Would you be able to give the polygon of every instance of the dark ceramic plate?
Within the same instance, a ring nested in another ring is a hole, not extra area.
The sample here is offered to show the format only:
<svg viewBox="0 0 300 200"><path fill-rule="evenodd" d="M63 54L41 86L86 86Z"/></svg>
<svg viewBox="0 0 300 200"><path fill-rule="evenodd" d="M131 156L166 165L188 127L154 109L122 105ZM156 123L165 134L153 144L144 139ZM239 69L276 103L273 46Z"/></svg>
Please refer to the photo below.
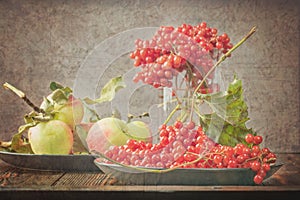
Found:
<svg viewBox="0 0 300 200"><path fill-rule="evenodd" d="M94 157L88 154L84 155L48 155L26 154L15 153L0 151L0 159L9 164L15 166L19 168L23 168L36 170L57 171L98 171L99 173L99 168L96 167L94 163Z"/></svg>
<svg viewBox="0 0 300 200"><path fill-rule="evenodd" d="M254 185L253 178L255 174L251 169L241 168L222 169L212 168L207 169L193 168L182 168L176 169L172 171L160 173L151 172L147 172L136 169L128 168L119 165L113 164L108 164L100 162L96 159L94 162L105 174L110 174L116 178L124 183L128 184L143 185ZM279 170L282 164L277 164L272 166L271 165L271 170L266 174L265 180L274 174L278 170Z"/></svg>

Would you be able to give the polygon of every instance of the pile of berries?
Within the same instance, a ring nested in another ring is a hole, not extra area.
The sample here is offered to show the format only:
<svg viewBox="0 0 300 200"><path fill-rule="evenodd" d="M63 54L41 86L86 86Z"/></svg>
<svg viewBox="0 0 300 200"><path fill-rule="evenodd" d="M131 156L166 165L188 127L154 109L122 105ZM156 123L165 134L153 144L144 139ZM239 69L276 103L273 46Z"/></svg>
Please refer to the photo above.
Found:
<svg viewBox="0 0 300 200"><path fill-rule="evenodd" d="M230 39L226 33L219 35L216 28L207 27L206 21L194 26L185 23L175 29L173 26L161 26L151 40L145 40L137 39L135 43L136 48L137 49L130 54L130 58L134 60L134 66L142 68L136 75L133 80L135 82L141 81L144 83L154 86L155 88L162 87L173 87L173 77L178 76L182 71L186 81L190 83L191 88L195 89L205 75L213 66L215 61L219 59L221 55L226 53L234 46L230 43ZM213 78L213 74L211 74L209 78Z"/></svg>
<svg viewBox="0 0 300 200"><path fill-rule="evenodd" d="M256 184L261 184L266 174L270 169L270 165L276 163L276 155L267 148L260 148L259 146L262 141L262 137L257 135L247 134L244 143L239 143L234 147L222 145L214 142L204 133L201 126L195 126L194 122L190 122L182 123L181 121L177 121L172 125L162 125L159 130L159 143L155 144L149 142L139 141L132 139L128 140L126 145L118 146L111 146L110 149L105 151L104 156L122 164L140 167L171 168L177 167L184 168L250 168L257 173L253 179ZM106 160L104 161L110 163L110 161Z"/></svg>

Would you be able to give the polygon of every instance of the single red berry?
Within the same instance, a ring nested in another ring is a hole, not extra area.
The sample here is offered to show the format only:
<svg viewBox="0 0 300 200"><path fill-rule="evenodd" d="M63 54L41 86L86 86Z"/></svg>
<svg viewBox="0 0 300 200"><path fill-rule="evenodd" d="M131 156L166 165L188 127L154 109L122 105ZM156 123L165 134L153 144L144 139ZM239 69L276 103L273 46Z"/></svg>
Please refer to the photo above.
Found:
<svg viewBox="0 0 300 200"><path fill-rule="evenodd" d="M228 165L227 167L230 168L237 168L237 161L235 160L229 160Z"/></svg>
<svg viewBox="0 0 300 200"><path fill-rule="evenodd" d="M178 129L180 129L183 125L184 124L180 121L176 121L174 124L174 127Z"/></svg>
<svg viewBox="0 0 300 200"><path fill-rule="evenodd" d="M207 23L205 22L201 22L200 25L201 28L206 28L207 27Z"/></svg>
<svg viewBox="0 0 300 200"><path fill-rule="evenodd" d="M254 139L254 136L253 135L249 133L249 135L248 133L245 137L245 140L248 144L252 144Z"/></svg>
<svg viewBox="0 0 300 200"><path fill-rule="evenodd" d="M195 125L195 123L191 121L189 122L188 123L186 126L188 129L194 129Z"/></svg>
<svg viewBox="0 0 300 200"><path fill-rule="evenodd" d="M240 164L244 162L245 160L245 156L243 155L238 155L237 158L237 162Z"/></svg>
<svg viewBox="0 0 300 200"><path fill-rule="evenodd" d="M270 169L270 164L268 163L263 163L262 165L262 169L266 172L268 172Z"/></svg>
<svg viewBox="0 0 300 200"><path fill-rule="evenodd" d="M213 159L214 163L217 164L222 163L223 158L222 157L221 155L215 155Z"/></svg>
<svg viewBox="0 0 300 200"><path fill-rule="evenodd" d="M254 153L258 154L260 151L260 150L259 146L255 145L252 147L252 153Z"/></svg>
<svg viewBox="0 0 300 200"><path fill-rule="evenodd" d="M255 184L259 184L258 185L262 183L263 182L263 178L259 175L255 175L253 181L254 179Z"/></svg>
<svg viewBox="0 0 300 200"><path fill-rule="evenodd" d="M259 162L256 160L252 162L251 165L250 164L252 170L254 171L258 171L259 170L261 166L260 162Z"/></svg>
<svg viewBox="0 0 300 200"><path fill-rule="evenodd" d="M263 140L262 136L257 136L259 135L255 136L254 135L253 142L253 143L257 145L258 145L259 143L260 145Z"/></svg>
<svg viewBox="0 0 300 200"><path fill-rule="evenodd" d="M258 170L260 171L257 172L257 175L261 176L263 179L266 175L266 171L262 168Z"/></svg>
<svg viewBox="0 0 300 200"><path fill-rule="evenodd" d="M223 46L223 44L219 42L216 43L216 48L219 49L221 49Z"/></svg>
<svg viewBox="0 0 300 200"><path fill-rule="evenodd" d="M270 152L271 151L267 148L263 148L262 151L264 154L269 154Z"/></svg>

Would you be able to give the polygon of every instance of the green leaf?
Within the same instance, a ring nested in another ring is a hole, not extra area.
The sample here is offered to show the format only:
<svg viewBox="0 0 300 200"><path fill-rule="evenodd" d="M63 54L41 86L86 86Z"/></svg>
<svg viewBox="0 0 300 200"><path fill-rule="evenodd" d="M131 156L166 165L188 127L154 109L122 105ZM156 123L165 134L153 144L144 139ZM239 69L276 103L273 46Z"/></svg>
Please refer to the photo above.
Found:
<svg viewBox="0 0 300 200"><path fill-rule="evenodd" d="M18 131L19 132L12 136L10 151L20 153L26 153L33 154L30 144L27 138L23 137L23 133L29 129L29 128L33 127L37 124L36 122L32 122L19 127Z"/></svg>
<svg viewBox="0 0 300 200"><path fill-rule="evenodd" d="M68 100L68 98L64 91L62 89L58 89L54 91L53 91L51 95L51 100L56 103L60 105L64 105Z"/></svg>
<svg viewBox="0 0 300 200"><path fill-rule="evenodd" d="M229 85L226 91L210 94L201 94L197 97L202 100L210 106L212 112L204 115L200 117L200 122L203 127L206 134L216 142L223 145L234 146L238 143L242 143L246 144L244 138L247 133L257 134L250 128L246 128L246 123L249 119L248 114L248 107L246 103L243 98L243 94L242 81L235 75L233 81Z"/></svg>
<svg viewBox="0 0 300 200"><path fill-rule="evenodd" d="M72 93L72 90L68 87L64 87L54 82L53 81L50 85L51 90L53 90L47 97L43 97L43 101L40 107L42 109L48 114L51 115L54 111L55 106L53 105L59 105L63 106L68 102L69 98Z"/></svg>
<svg viewBox="0 0 300 200"><path fill-rule="evenodd" d="M125 82L124 84L123 77L121 76L117 76L119 77L112 78L109 82L105 84L101 91L100 98L93 100L89 98L85 98L84 101L88 104L99 104L103 102L112 101L115 96L116 92L121 89L126 87Z"/></svg>
<svg viewBox="0 0 300 200"><path fill-rule="evenodd" d="M64 87L60 84L56 82L51 82L50 84L50 88L53 92L54 91L58 89L63 89Z"/></svg>
<svg viewBox="0 0 300 200"><path fill-rule="evenodd" d="M41 108L47 113L51 113L54 109L54 104L52 100L51 102L48 98L44 97L43 96L43 101L40 107Z"/></svg>
<svg viewBox="0 0 300 200"><path fill-rule="evenodd" d="M96 121L100 120L100 118L96 111L95 110L90 108L83 102L84 110L84 116L82 120L82 123L89 123L98 122Z"/></svg>
<svg viewBox="0 0 300 200"><path fill-rule="evenodd" d="M71 88L67 87L65 87L62 85L56 82L51 82L50 84L50 88L54 93L56 90L60 90L63 91L64 95L67 97L73 92Z"/></svg>

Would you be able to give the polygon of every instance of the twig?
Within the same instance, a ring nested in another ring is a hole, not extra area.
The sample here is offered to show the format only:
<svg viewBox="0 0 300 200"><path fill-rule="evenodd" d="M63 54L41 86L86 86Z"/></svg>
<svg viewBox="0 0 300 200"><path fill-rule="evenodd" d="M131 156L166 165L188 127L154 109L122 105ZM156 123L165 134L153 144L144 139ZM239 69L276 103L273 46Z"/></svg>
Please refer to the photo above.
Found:
<svg viewBox="0 0 300 200"><path fill-rule="evenodd" d="M26 96L25 93L20 90L16 88L10 84L6 82L6 83L3 84L4 88L12 91L13 92L27 103L29 106L33 108L36 112L45 114L45 111L32 103Z"/></svg>

